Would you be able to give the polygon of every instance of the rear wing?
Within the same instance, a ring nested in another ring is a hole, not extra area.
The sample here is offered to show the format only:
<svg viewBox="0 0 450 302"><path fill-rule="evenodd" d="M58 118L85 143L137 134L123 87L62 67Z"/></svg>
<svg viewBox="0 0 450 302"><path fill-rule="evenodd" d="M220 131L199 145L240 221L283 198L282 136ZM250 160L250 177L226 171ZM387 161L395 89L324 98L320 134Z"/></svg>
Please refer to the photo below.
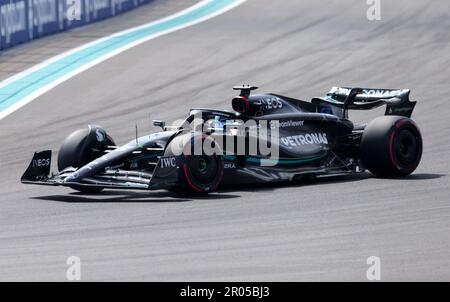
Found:
<svg viewBox="0 0 450 302"><path fill-rule="evenodd" d="M333 87L327 94L325 98L313 98L312 102L318 106L318 111L324 113L329 113L347 118L347 110L366 110L376 108L386 104L385 115L398 115L408 117L410 117L417 102L411 102L409 98L410 93L410 89L383 89L361 88L337 87Z"/></svg>

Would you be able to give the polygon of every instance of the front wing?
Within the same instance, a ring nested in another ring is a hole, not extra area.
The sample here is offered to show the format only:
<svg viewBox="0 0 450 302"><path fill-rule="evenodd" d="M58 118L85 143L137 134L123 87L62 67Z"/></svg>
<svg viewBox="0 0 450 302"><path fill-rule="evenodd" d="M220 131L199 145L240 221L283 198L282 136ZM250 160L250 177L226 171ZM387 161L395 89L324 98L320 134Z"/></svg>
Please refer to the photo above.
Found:
<svg viewBox="0 0 450 302"><path fill-rule="evenodd" d="M77 177L78 168L69 167L58 173L50 173L51 159L52 152L49 150L40 152L36 152L26 171L21 178L21 182L25 184L45 185L54 186L81 187L91 188L126 189L149 190L165 189L177 186L178 180L179 162L172 157L160 157L153 172L133 171L123 170L113 167L105 168L103 172L94 175L90 177L80 178ZM174 163L168 165L167 162Z"/></svg>

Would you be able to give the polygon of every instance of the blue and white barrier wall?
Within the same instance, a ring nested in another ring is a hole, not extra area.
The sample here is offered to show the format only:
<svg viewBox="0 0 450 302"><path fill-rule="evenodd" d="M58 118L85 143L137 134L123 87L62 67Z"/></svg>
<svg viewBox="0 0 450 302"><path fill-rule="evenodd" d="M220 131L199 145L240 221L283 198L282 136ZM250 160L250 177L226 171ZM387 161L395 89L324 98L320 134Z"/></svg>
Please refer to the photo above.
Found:
<svg viewBox="0 0 450 302"><path fill-rule="evenodd" d="M150 2L152 0L0 0L0 50L44 36L63 31L76 27L81 26L114 16L123 12L137 7L143 4Z"/></svg>

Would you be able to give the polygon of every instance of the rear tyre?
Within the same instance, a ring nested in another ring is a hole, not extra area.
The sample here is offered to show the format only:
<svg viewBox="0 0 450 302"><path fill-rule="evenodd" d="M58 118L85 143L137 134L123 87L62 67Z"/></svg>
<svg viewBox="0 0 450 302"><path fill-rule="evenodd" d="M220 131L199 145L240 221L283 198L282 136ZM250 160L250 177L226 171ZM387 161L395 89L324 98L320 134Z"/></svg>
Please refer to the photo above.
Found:
<svg viewBox="0 0 450 302"><path fill-rule="evenodd" d="M97 126L89 126L89 128L77 130L67 137L60 148L58 155L58 169L60 172L68 167L79 168L99 157L102 153L101 152L106 149L107 146L114 146L115 144L112 138L101 128ZM103 188L79 186L71 186L72 189L85 193L97 193L103 190Z"/></svg>
<svg viewBox="0 0 450 302"><path fill-rule="evenodd" d="M364 164L372 174L382 177L402 177L410 174L416 169L420 162L422 154L423 145L420 131L417 126L411 119L400 116L382 116L371 121L365 129L361 141L361 156Z"/></svg>

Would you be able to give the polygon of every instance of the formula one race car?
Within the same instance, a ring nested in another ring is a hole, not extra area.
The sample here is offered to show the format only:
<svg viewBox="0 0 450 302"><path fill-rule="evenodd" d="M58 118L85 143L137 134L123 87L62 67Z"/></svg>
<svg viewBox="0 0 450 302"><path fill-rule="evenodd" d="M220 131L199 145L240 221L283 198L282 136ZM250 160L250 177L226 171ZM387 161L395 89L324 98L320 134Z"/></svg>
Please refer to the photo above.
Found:
<svg viewBox="0 0 450 302"><path fill-rule="evenodd" d="M422 139L418 127L410 118L416 103L409 100L410 89L370 89L333 87L326 97L313 99L309 102L274 94L250 94L256 87L245 85L233 88L240 91L240 95L232 99L233 111L193 108L181 126L167 126L161 121L154 121L154 125L162 127L163 131L136 138L122 146L116 146L113 140L101 127L92 125L87 128L73 132L63 143L58 154L58 173L50 174L51 150L36 153L21 179L22 183L43 185L66 186L82 192L93 193L106 189L140 189L147 190L166 189L185 194L200 194L215 191L220 184L261 183L292 180L306 175L313 176L363 172L367 170L380 177L399 177L408 175L416 169L421 159L422 151ZM374 119L368 124L354 125L347 117L348 110L371 109L386 105L385 115Z"/></svg>

